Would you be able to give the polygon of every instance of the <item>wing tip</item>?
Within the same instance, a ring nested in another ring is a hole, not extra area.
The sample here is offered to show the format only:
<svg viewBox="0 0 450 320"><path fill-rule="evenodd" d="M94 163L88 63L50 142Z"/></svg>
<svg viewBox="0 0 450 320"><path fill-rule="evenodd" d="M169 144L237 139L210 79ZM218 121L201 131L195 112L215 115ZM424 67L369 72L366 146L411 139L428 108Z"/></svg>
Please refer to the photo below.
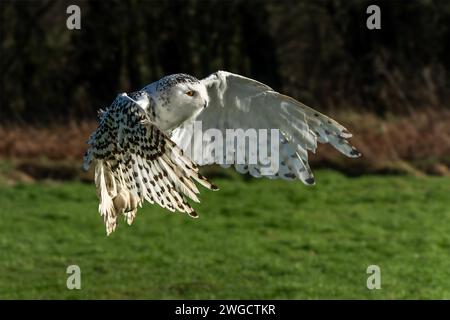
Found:
<svg viewBox="0 0 450 320"><path fill-rule="evenodd" d="M352 149L350 153L350 156L353 158L357 158L362 156L362 153L358 151L355 147L352 147Z"/></svg>
<svg viewBox="0 0 450 320"><path fill-rule="evenodd" d="M193 210L189 212L187 212L190 217L196 219L200 218L199 217L198 213L194 210Z"/></svg>

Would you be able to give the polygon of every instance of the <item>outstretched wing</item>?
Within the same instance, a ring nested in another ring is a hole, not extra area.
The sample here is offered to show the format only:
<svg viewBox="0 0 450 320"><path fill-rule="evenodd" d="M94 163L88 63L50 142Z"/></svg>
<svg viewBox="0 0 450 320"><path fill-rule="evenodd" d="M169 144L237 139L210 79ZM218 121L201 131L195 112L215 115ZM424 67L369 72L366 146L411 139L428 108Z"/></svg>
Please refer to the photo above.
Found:
<svg viewBox="0 0 450 320"><path fill-rule="evenodd" d="M137 211L137 206L142 204L145 200L151 203L155 203L171 211L185 212L194 217L198 216L186 200L187 196L198 203L199 199L196 195L199 191L193 181L197 181L209 189L217 189L199 173L195 164L160 130L150 121L145 110L151 106L152 100L144 91L128 95L124 94L119 95L108 109L101 116L99 127L91 136L88 142L90 147L85 156L84 168L88 169L92 161L96 162L95 173L95 181L98 195L100 199L99 211L104 219L108 234L115 230L118 215L123 214L130 225Z"/></svg>
<svg viewBox="0 0 450 320"><path fill-rule="evenodd" d="M233 163L237 171L241 173L249 173L256 177L262 177L261 169L267 166L266 161L261 161L258 155L258 162L248 160L249 154L248 143L245 147L246 163L237 162L237 152L234 152L234 162L227 161L226 156L227 150L218 155L213 149L218 146L214 143L214 138L207 136L215 132L207 129L218 129L226 137L226 129L279 129L279 149L278 172L268 176L269 178L300 179L306 184L314 184L314 178L308 163L308 151L316 152L317 142L328 143L348 157L359 157L360 153L345 140L352 136L344 127L332 119L303 104L288 96L276 92L266 85L251 79L238 75L222 71L218 71L201 81L207 88L210 101L207 108L191 121L200 121L203 137L189 122L173 131L171 138L186 152L191 152L191 157L200 165L213 163L226 164ZM269 133L266 143L268 144L271 137Z"/></svg>

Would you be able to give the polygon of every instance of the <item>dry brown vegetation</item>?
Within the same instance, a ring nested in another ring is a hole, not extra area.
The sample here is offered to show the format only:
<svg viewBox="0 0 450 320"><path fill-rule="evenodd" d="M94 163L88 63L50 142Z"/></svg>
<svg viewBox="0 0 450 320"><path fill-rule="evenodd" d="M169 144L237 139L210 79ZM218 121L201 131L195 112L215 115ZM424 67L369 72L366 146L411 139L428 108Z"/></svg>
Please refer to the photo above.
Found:
<svg viewBox="0 0 450 320"><path fill-rule="evenodd" d="M450 111L427 110L403 116L393 116L382 119L374 114L368 113L359 114L354 112L336 112L332 115L348 128L355 136L350 140L363 153L363 157L359 159L347 159L327 145L320 146L317 154L311 156L311 164L313 168L333 168L352 175L371 173L406 173L448 175L450 163ZM86 140L97 125L94 121L78 123L74 121L63 125L52 125L45 127L15 126L0 126L0 157L7 160L11 163L16 176L19 172L27 174L28 178L43 178L70 179L80 177L82 157L86 148Z"/></svg>
<svg viewBox="0 0 450 320"><path fill-rule="evenodd" d="M27 125L0 126L0 134L2 138L0 142L0 156L4 158L23 159L34 159L45 158L51 160L80 160L86 149L86 142L90 134L97 126L96 121L90 122L71 122L62 125L58 124L41 127L35 127Z"/></svg>
<svg viewBox="0 0 450 320"><path fill-rule="evenodd" d="M349 113L339 114L335 117L342 122L354 135L352 142L362 152L363 157L357 160L344 158L326 146L313 160L330 167L334 167L353 174L372 173L406 173L447 175L450 162L450 110L429 110L419 111L403 116L393 116L382 119L370 113Z"/></svg>

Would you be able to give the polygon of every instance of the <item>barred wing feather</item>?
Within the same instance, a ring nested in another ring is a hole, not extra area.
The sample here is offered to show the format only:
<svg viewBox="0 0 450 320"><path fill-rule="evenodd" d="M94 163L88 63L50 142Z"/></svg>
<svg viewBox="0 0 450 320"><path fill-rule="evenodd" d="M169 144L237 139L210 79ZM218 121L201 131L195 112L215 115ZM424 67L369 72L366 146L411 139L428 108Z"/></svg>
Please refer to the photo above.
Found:
<svg viewBox="0 0 450 320"><path fill-rule="evenodd" d="M187 213L190 217L197 217L195 210L188 204L187 197L198 202L196 181L209 189L218 189L199 173L197 166L160 130L149 120L145 111L151 102L151 98L145 93L138 94L120 94L108 109L104 111L101 117L99 127L91 136L88 142L90 146L85 156L84 165L86 170L94 161L95 165L95 183L100 200L99 211L103 217L106 227L107 235L116 229L118 215L124 215L128 223L131 224L137 212L137 208L146 200L151 203L155 203L171 211L178 211Z"/></svg>

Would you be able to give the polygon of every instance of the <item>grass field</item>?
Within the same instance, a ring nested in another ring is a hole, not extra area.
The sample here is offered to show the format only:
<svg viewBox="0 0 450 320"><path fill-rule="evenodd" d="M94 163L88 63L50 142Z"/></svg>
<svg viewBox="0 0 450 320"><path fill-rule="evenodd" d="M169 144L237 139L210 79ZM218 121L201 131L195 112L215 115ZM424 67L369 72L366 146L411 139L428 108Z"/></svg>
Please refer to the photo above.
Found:
<svg viewBox="0 0 450 320"><path fill-rule="evenodd" d="M37 184L0 187L0 299L27 298L85 299L89 298L192 299L200 298L287 299L347 298L354 299L450 298L450 178L434 177L421 178L406 176L368 176L349 178L333 171L317 171L317 186L306 187L300 183L254 179L248 182L234 176L230 179L212 179L222 189L218 192L202 191L202 203L194 205L201 216L196 221L180 214L173 214L148 204L141 209L131 228L122 222L110 237L106 237L103 224L97 210L97 202L93 184L47 182ZM82 290L66 289L66 267L72 263L81 267ZM372 264L381 266L381 290L366 289L366 267Z"/></svg>

